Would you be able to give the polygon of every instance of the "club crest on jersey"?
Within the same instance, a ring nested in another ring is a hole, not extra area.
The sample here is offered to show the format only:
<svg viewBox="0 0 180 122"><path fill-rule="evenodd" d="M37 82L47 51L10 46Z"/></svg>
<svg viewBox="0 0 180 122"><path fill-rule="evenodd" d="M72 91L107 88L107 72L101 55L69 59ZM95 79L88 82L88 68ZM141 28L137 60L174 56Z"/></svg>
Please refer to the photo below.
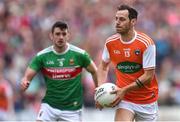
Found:
<svg viewBox="0 0 180 122"><path fill-rule="evenodd" d="M125 57L130 57L130 48L126 48L122 50L124 50L124 53Z"/></svg>
<svg viewBox="0 0 180 122"><path fill-rule="evenodd" d="M140 51L141 50L137 49L134 51L135 55L138 55L136 56L140 55Z"/></svg>
<svg viewBox="0 0 180 122"><path fill-rule="evenodd" d="M74 59L73 58L69 60L69 64L72 65L74 65Z"/></svg>

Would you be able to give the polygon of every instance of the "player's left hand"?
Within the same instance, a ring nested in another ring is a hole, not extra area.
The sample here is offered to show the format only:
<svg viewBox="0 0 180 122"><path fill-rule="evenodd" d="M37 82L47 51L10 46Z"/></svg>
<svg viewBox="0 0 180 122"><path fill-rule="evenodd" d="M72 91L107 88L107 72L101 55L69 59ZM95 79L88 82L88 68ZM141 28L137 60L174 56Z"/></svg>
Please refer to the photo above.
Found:
<svg viewBox="0 0 180 122"><path fill-rule="evenodd" d="M119 104L119 101L120 103L123 98L126 92L123 88L117 88L117 89L111 92L111 94L116 94L116 99L109 105L112 107L114 107Z"/></svg>
<svg viewBox="0 0 180 122"><path fill-rule="evenodd" d="M95 108L96 108L100 110L104 109L103 108L103 106L99 104L99 102L95 100ZM96 87L95 90L95 94L97 90L97 89Z"/></svg>
<svg viewBox="0 0 180 122"><path fill-rule="evenodd" d="M96 100L95 103L95 107L99 109L100 110L104 109L103 108L102 104L101 106Z"/></svg>

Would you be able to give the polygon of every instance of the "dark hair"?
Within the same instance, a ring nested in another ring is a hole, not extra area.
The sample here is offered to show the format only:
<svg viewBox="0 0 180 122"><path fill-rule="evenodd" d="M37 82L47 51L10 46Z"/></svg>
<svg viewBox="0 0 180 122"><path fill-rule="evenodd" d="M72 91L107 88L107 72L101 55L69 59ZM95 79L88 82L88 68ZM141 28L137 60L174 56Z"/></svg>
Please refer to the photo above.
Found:
<svg viewBox="0 0 180 122"><path fill-rule="evenodd" d="M135 18L136 19L137 19L138 13L135 9L127 5L124 4L117 7L118 10L128 10L129 14L129 18L130 20Z"/></svg>
<svg viewBox="0 0 180 122"><path fill-rule="evenodd" d="M62 21L58 21L57 22L56 21L52 27L51 33L52 32L53 33L55 28L57 27L61 29L61 30L68 29L68 25L64 22Z"/></svg>

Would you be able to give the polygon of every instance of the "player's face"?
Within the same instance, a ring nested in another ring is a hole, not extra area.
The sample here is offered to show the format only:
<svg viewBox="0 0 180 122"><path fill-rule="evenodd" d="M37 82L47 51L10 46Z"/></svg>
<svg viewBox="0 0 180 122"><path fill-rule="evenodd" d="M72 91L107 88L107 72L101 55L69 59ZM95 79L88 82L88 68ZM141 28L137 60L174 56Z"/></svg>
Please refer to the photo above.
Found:
<svg viewBox="0 0 180 122"><path fill-rule="evenodd" d="M57 27L54 29L53 35L52 33L52 38L54 45L58 48L64 48L66 45L67 40L68 42L69 37L69 33L67 29L63 29L63 30Z"/></svg>
<svg viewBox="0 0 180 122"><path fill-rule="evenodd" d="M128 10L121 10L117 11L115 20L116 28L117 33L124 34L128 33L129 31L132 27L131 21L130 20L128 16L129 14Z"/></svg>

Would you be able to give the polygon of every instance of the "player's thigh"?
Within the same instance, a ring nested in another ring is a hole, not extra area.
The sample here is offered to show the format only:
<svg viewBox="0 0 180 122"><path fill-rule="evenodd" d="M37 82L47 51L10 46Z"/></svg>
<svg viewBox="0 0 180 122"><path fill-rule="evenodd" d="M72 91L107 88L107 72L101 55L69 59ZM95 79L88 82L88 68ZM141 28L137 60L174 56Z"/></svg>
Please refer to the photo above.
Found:
<svg viewBox="0 0 180 122"><path fill-rule="evenodd" d="M142 113L138 113L138 111L135 117L135 120L138 122L139 121L140 122L144 122L142 121L147 122L156 122L158 117L157 113L153 114Z"/></svg>
<svg viewBox="0 0 180 122"><path fill-rule="evenodd" d="M134 119L134 113L131 111L127 109L123 108L120 108L116 110L115 119L115 121L133 121Z"/></svg>
<svg viewBox="0 0 180 122"><path fill-rule="evenodd" d="M138 121L148 121L153 122L157 121L158 115L158 107L157 102L155 102L150 104L144 105L139 105L135 111L136 115L135 116L135 120Z"/></svg>
<svg viewBox="0 0 180 122"><path fill-rule="evenodd" d="M42 122L44 121L38 120L35 121L38 122Z"/></svg>
<svg viewBox="0 0 180 122"><path fill-rule="evenodd" d="M63 111L61 115L61 119L65 121L72 122L82 122L82 110L77 110L73 111Z"/></svg>
<svg viewBox="0 0 180 122"><path fill-rule="evenodd" d="M52 107L45 103L43 103L42 102L41 107L39 111L38 116L37 115L36 121L42 122L43 121L56 121L57 120L56 113L58 112L54 111L54 109Z"/></svg>

